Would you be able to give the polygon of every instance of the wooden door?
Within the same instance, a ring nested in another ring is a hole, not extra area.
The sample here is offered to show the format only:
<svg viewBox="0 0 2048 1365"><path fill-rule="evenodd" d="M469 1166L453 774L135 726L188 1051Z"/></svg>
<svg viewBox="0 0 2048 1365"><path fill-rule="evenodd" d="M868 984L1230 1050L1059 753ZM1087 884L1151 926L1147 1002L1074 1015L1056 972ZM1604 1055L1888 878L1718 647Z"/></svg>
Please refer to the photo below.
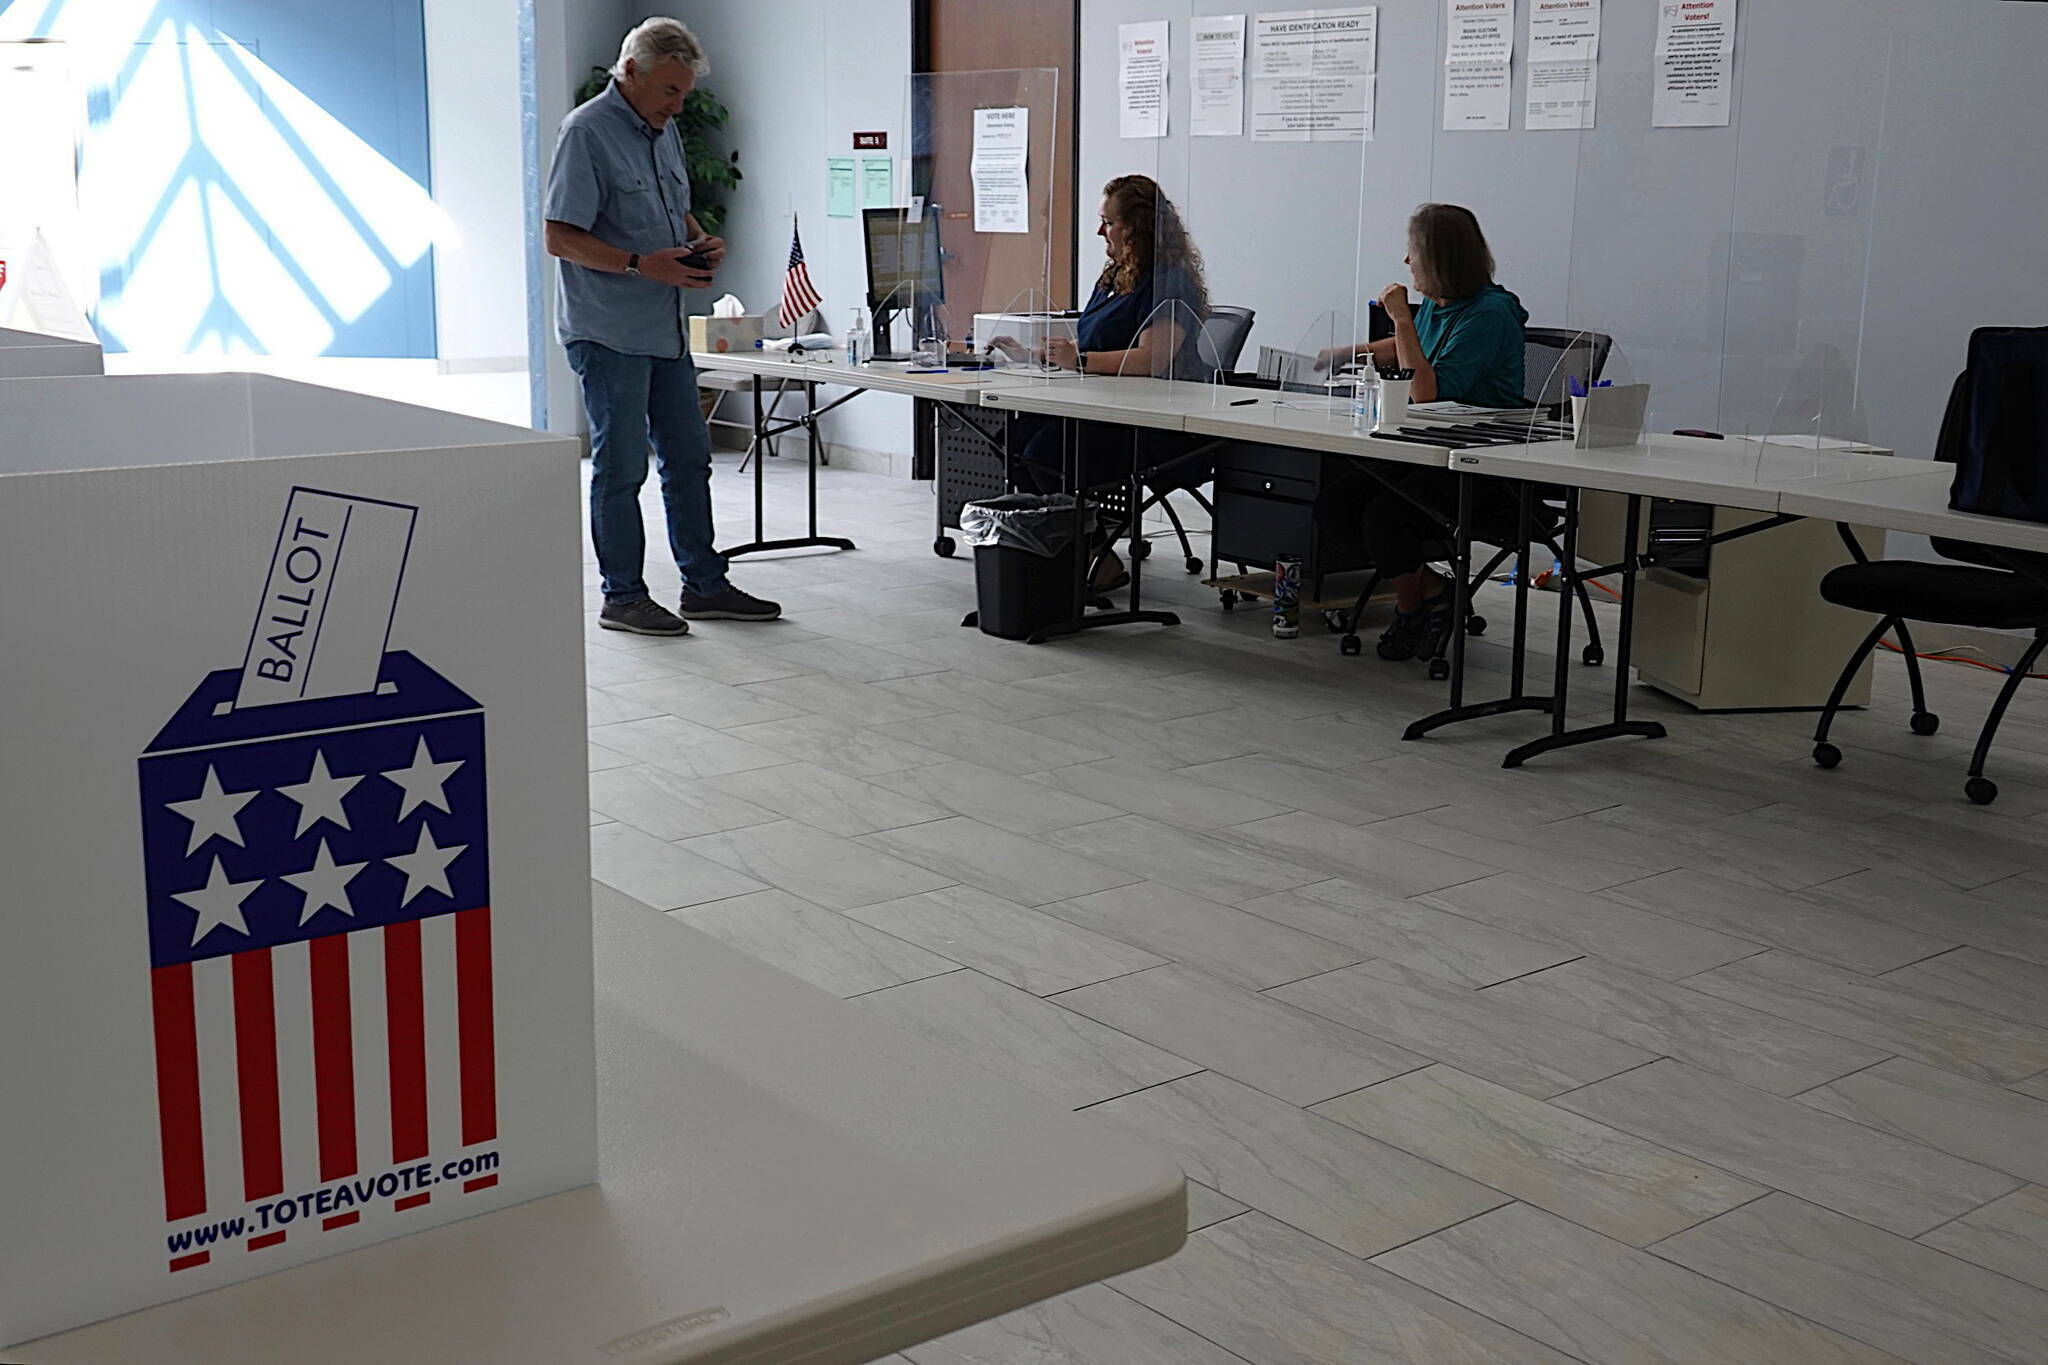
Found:
<svg viewBox="0 0 2048 1365"><path fill-rule="evenodd" d="M942 237L947 256L947 312L950 334L962 336L973 311L1002 311L1018 296L1050 286L1050 307L1073 308L1076 235L1074 176L1078 144L1078 0L919 0L915 70L941 77L921 84L930 96L917 113L912 190L943 206ZM1031 232L1020 238L973 233L971 176L973 109L1015 102L1032 109ZM1057 79L1003 77L992 73L1041 70L1057 72ZM1049 167L1036 164L1038 147L1049 143ZM1049 141L1036 134L1039 119L1054 130ZM1049 206L1040 179L1051 172Z"/></svg>

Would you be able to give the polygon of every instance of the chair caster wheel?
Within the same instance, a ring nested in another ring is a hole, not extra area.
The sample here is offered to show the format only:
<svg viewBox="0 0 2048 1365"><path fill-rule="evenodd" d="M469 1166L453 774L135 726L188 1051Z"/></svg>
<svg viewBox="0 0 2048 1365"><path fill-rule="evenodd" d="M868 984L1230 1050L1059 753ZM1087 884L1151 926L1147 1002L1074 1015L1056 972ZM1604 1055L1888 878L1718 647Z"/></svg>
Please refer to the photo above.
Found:
<svg viewBox="0 0 2048 1365"><path fill-rule="evenodd" d="M1818 766L1825 770L1831 770L1837 767L1842 759L1842 753L1834 744L1824 742L1816 745L1813 751L1813 759Z"/></svg>
<svg viewBox="0 0 2048 1365"><path fill-rule="evenodd" d="M1135 560L1143 560L1150 557L1152 547L1150 541L1143 539L1137 539L1130 546L1131 557Z"/></svg>
<svg viewBox="0 0 2048 1365"><path fill-rule="evenodd" d="M1234 590L1224 589L1219 594L1219 599L1222 610L1226 612L1234 611L1238 601L1238 595Z"/></svg>
<svg viewBox="0 0 2048 1365"><path fill-rule="evenodd" d="M1978 806L1987 806L1993 803L1998 795L1998 789L1995 783L1983 777L1972 777L1966 783L1965 792L1969 800Z"/></svg>
<svg viewBox="0 0 2048 1365"><path fill-rule="evenodd" d="M1926 736L1935 734L1939 727L1939 716L1933 713L1917 712L1912 716L1910 724L1912 732L1917 735Z"/></svg>
<svg viewBox="0 0 2048 1365"><path fill-rule="evenodd" d="M1450 666L1447 660L1441 659L1431 659L1428 666L1428 675L1431 681L1446 681L1450 676Z"/></svg>
<svg viewBox="0 0 2048 1365"><path fill-rule="evenodd" d="M1205 561L1198 557L1190 556L1185 561L1186 569L1189 574L1200 574L1205 569Z"/></svg>
<svg viewBox="0 0 2048 1365"><path fill-rule="evenodd" d="M1605 655L1604 648L1598 645L1588 644L1582 651L1582 660L1585 665L1591 667L1598 667L1604 663Z"/></svg>
<svg viewBox="0 0 2048 1365"><path fill-rule="evenodd" d="M957 547L956 542L952 537L940 536L933 542L933 549L936 556L949 558L954 556Z"/></svg>
<svg viewBox="0 0 2048 1365"><path fill-rule="evenodd" d="M1474 638L1484 636L1489 626L1489 621L1484 617L1476 614L1468 617L1465 628L1468 635Z"/></svg>
<svg viewBox="0 0 2048 1365"><path fill-rule="evenodd" d="M1347 634L1340 639L1340 655L1347 657L1356 657L1362 654L1362 641L1360 637L1354 634Z"/></svg>

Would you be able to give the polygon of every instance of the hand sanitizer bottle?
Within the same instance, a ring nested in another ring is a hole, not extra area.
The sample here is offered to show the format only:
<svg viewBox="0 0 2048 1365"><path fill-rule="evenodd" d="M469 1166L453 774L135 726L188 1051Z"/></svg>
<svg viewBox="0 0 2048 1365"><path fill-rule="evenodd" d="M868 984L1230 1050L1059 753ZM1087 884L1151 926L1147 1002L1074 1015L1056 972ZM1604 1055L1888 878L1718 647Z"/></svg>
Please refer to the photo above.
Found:
<svg viewBox="0 0 2048 1365"><path fill-rule="evenodd" d="M1381 378L1372 360L1368 357L1357 377L1354 391L1352 415L1353 430L1359 432L1375 432L1381 424L1383 391Z"/></svg>
<svg viewBox="0 0 2048 1365"><path fill-rule="evenodd" d="M846 363L850 366L859 366L867 363L869 343L863 309L856 307L852 311L850 324L845 336Z"/></svg>

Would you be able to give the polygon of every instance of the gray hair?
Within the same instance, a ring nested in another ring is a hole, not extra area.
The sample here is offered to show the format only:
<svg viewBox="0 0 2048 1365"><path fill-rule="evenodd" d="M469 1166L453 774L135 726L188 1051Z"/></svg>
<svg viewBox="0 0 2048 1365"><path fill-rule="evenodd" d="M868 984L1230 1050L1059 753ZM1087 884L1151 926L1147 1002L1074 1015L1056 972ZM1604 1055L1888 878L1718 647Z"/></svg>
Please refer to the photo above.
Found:
<svg viewBox="0 0 2048 1365"><path fill-rule="evenodd" d="M657 16L646 19L628 33L622 43L618 59L611 71L615 78L624 78L626 63L631 60L638 70L644 72L671 60L679 60L700 77L709 73L710 65L701 43L689 28L674 18Z"/></svg>

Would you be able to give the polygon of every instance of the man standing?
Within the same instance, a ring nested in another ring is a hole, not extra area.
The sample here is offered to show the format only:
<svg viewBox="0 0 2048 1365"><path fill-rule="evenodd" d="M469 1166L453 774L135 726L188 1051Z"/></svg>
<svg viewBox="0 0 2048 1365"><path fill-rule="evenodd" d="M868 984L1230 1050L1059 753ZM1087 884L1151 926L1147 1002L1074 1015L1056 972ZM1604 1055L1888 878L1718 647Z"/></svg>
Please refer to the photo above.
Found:
<svg viewBox="0 0 2048 1365"><path fill-rule="evenodd" d="M569 113L560 130L546 196L545 245L559 264L557 332L582 386L592 439L591 530L603 581L602 628L650 635L683 636L687 620L773 620L781 607L739 591L726 580L726 561L714 550L710 441L687 344L682 290L709 288L726 249L723 240L705 234L691 213L689 178L677 142L666 129L709 64L695 35L673 18L650 18L627 34L605 93ZM650 598L642 573L646 541L638 495L647 475L650 438L658 464L670 546L684 583L679 616Z"/></svg>

